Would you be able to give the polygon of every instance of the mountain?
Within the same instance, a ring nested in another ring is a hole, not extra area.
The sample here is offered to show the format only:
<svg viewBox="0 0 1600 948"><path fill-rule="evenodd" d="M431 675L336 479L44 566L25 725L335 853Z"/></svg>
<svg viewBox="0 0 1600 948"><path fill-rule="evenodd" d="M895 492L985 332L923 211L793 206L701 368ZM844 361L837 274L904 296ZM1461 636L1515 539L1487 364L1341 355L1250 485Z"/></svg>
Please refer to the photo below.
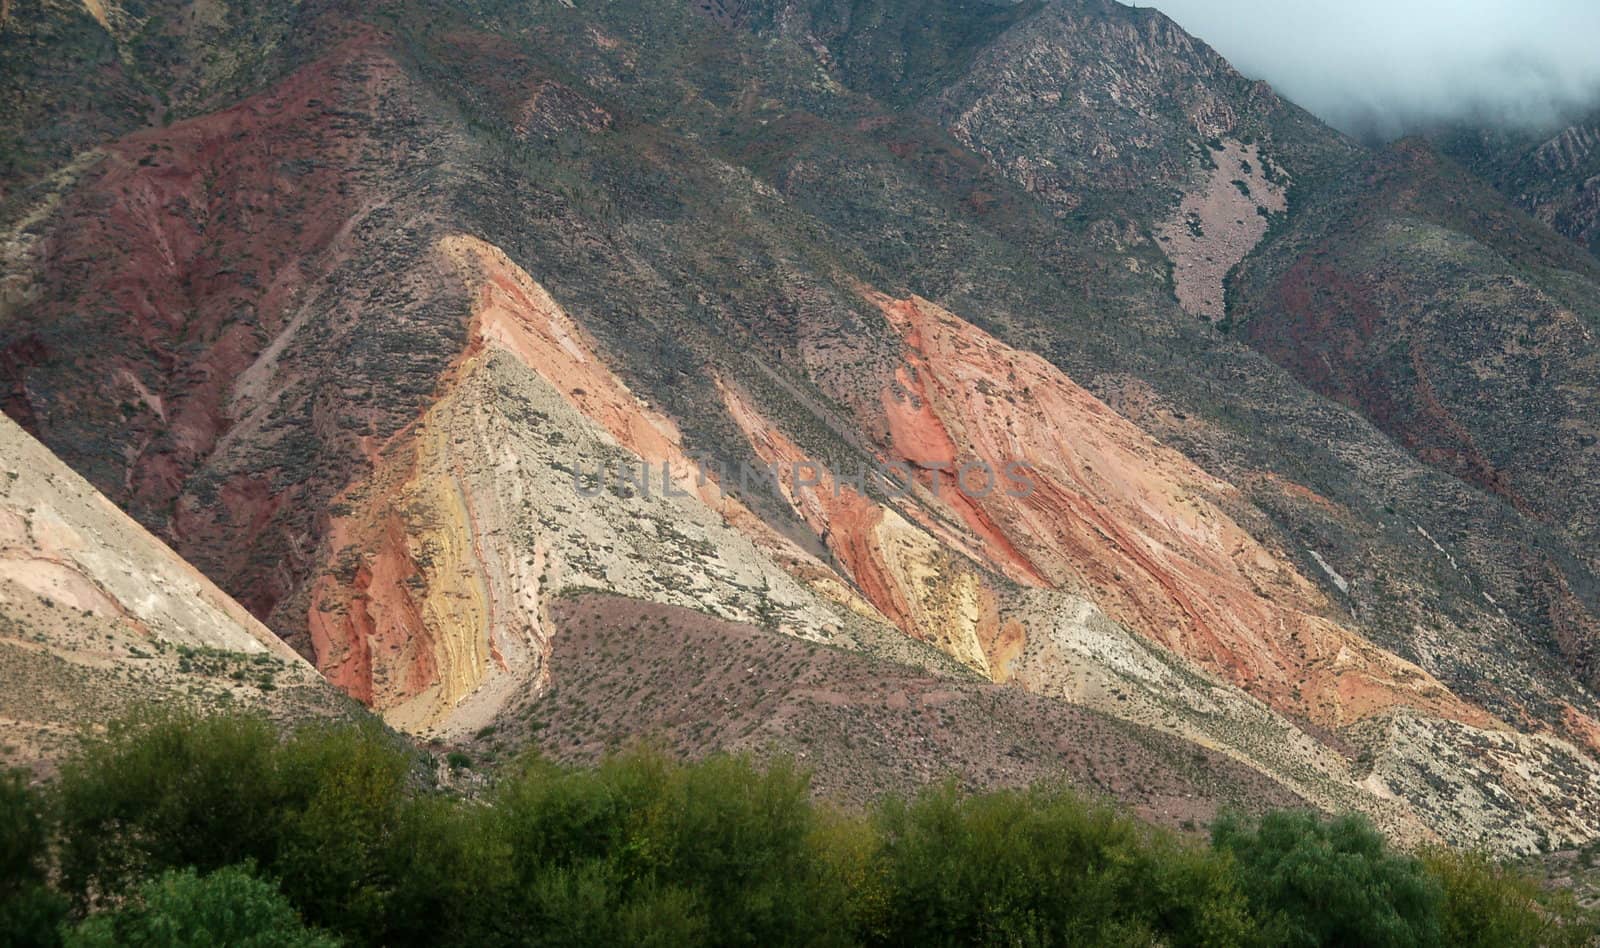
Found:
<svg viewBox="0 0 1600 948"><path fill-rule="evenodd" d="M748 640L761 693L800 689L770 638L850 657L814 665L846 707L876 701L873 677L901 677L907 696L955 692L942 760L976 782L1097 761L1023 739L1018 720L1058 721L1066 744L1118 733L1144 747L1202 749L1208 775L1247 767L1267 798L1369 812L1395 835L1527 852L1600 836L1600 712L1593 661L1600 597L1587 474L1594 261L1479 179L1417 142L1369 152L1248 78L1156 11L1091 0L1009 4L859 0L541 4L301 1L234 9L185 4L17 4L2 15L9 132L0 359L5 411L344 689L418 737L459 742L585 740L575 720L621 689L612 661L675 695L691 672L580 618L567 600L604 590L630 615L736 662L724 640ZM743 709L750 734L782 747L812 700ZM605 713L610 735L682 726L643 706ZM969 743L989 726L1017 736L1015 769ZM844 790L930 775L888 762ZM920 733L903 714L878 718L892 748ZM46 104L76 74L93 80L60 116ZM824 774L856 737L822 729Z"/></svg>
<svg viewBox="0 0 1600 948"><path fill-rule="evenodd" d="M1470 124L1454 125L1431 132L1430 137L1441 151L1486 180L1534 217L1594 253L1600 253L1600 112L1581 115L1557 128L1484 127Z"/></svg>
<svg viewBox="0 0 1600 948"><path fill-rule="evenodd" d="M6 763L39 766L57 758L74 744L81 727L102 724L142 704L175 701L209 707L262 708L278 716L300 718L350 713L343 698L326 685L310 665L214 585L116 507L7 418L0 418L0 629L0 718L4 723Z"/></svg>
<svg viewBox="0 0 1600 948"><path fill-rule="evenodd" d="M1363 164L1343 189L1329 189L1235 274L1236 303L1230 316L1242 338L1294 372L1307 386L1360 412L1419 460L1460 480L1525 527L1524 557L1542 561L1549 634L1575 674L1591 688L1596 685L1596 632L1589 607L1568 605L1591 601L1596 527L1589 495L1597 461L1591 419L1600 399L1595 330L1600 327L1600 268L1593 258L1529 218L1508 201L1422 142L1413 139L1392 146Z"/></svg>

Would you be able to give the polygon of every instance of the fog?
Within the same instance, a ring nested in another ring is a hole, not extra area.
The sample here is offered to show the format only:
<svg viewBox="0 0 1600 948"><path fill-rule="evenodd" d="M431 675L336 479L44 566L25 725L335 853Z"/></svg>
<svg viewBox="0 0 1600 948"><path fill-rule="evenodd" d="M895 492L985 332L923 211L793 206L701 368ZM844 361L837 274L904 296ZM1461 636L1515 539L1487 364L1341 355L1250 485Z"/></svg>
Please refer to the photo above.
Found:
<svg viewBox="0 0 1600 948"><path fill-rule="evenodd" d="M1600 102L1600 0L1228 0L1140 0L1138 6L1156 6L1190 32L1209 43L1247 75L1269 81L1278 91L1337 127L1365 138L1391 137L1435 123L1462 119L1541 126Z"/></svg>

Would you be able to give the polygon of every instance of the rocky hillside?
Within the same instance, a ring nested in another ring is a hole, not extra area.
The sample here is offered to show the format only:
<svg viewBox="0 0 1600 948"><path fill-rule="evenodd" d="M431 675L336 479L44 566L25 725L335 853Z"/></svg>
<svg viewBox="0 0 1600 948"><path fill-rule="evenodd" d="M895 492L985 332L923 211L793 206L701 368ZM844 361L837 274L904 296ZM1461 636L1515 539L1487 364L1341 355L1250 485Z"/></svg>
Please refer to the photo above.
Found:
<svg viewBox="0 0 1600 948"><path fill-rule="evenodd" d="M0 420L0 618L0 762L44 766L74 745L82 728L102 724L143 703L181 702L208 707L262 708L286 717L347 713L346 700L329 688L310 665L215 586L107 500L7 418Z"/></svg>
<svg viewBox="0 0 1600 948"><path fill-rule="evenodd" d="M531 744L556 759L590 764L646 734L687 758L727 750L791 757L813 771L813 787L823 796L865 806L889 792L954 776L967 787L1019 787L1062 776L1087 794L1117 799L1148 820L1190 830L1208 824L1223 807L1244 811L1305 806L1304 801L1252 768L1213 750L1064 701L974 678L938 676L850 650L830 649L749 625L734 624L682 608L588 593L559 598L552 610L558 629L549 659L554 687L520 698L468 745L476 766Z"/></svg>
<svg viewBox="0 0 1600 948"><path fill-rule="evenodd" d="M597 588L655 609L682 608L948 682L1206 748L1207 767L1246 767L1278 796L1372 813L1396 834L1529 852L1600 835L1600 713L1593 662L1600 590L1587 494L1592 259L1424 148L1369 154L1230 66L1157 12L1093 0L998 5L854 0L553 4L306 1L221 9L19 4L5 19L2 71L17 171L4 197L0 389L8 413L351 694L414 734L463 741L576 683L605 688L607 670L562 659L561 596ZM130 75L164 109L126 109L96 85L54 140L43 136L52 84L82 61L99 83ZM1023 741L1018 772L1083 763ZM982 483L1015 463L1028 474L1025 494ZM958 702L965 734L983 730L984 699ZM178 54L188 42L219 50L209 72Z"/></svg>
<svg viewBox="0 0 1600 948"><path fill-rule="evenodd" d="M1580 679L1596 687L1597 628L1582 603L1591 585L1600 522L1594 518L1597 432L1591 421L1600 402L1595 330L1600 328L1600 265L1419 141L1411 139L1370 158L1340 189L1328 189L1238 272L1232 318L1243 338L1296 374L1307 386L1359 411L1419 460L1460 479L1542 538L1540 553L1553 595L1546 604L1551 638Z"/></svg>
<svg viewBox="0 0 1600 948"><path fill-rule="evenodd" d="M1431 136L1441 150L1483 178L1540 221L1594 253L1600 253L1600 112L1580 116L1559 128L1506 129L1471 126L1443 128Z"/></svg>

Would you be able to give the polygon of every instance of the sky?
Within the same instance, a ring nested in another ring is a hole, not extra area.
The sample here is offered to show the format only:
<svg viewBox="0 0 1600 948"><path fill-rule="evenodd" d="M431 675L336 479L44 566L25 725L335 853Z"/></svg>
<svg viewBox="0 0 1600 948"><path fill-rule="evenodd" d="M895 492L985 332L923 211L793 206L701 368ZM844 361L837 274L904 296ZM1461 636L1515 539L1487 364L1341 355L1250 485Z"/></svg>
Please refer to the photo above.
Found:
<svg viewBox="0 0 1600 948"><path fill-rule="evenodd" d="M1156 6L1190 32L1209 43L1248 76L1268 80L1278 91L1335 126L1363 137L1392 137L1438 121L1469 119L1540 125L1600 100L1600 0L1188 0L1135 0L1138 6Z"/></svg>

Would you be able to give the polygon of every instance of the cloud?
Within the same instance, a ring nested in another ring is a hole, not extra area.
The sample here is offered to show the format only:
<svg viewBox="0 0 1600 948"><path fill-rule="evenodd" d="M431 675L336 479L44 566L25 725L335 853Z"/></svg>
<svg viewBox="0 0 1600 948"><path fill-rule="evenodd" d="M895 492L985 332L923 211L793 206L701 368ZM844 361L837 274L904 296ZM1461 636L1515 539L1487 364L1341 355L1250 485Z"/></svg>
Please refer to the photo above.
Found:
<svg viewBox="0 0 1600 948"><path fill-rule="evenodd" d="M1158 0L1153 4L1189 31L1209 43L1245 74L1267 80L1284 95L1341 129L1360 135L1390 137L1436 122L1463 119L1538 126L1600 102L1600 3L1591 0Z"/></svg>

